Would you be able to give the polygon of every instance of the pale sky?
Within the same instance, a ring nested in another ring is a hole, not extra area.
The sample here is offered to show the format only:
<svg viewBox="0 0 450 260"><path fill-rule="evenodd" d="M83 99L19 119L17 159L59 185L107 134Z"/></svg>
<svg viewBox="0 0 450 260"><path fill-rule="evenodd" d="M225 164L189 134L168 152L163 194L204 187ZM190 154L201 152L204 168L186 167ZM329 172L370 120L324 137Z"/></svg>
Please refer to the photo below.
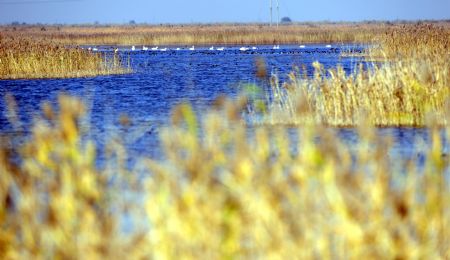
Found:
<svg viewBox="0 0 450 260"><path fill-rule="evenodd" d="M30 23L92 23L96 21L103 23L127 23L131 20L141 23L189 23L194 22L205 23L228 22L269 22L269 0L159 0L59 0L0 0L0 23L10 23L14 21ZM392 20L403 19L407 20L428 19L450 19L450 0L384 0L372 1L350 0L316 0L312 1L296 0L280 0L280 17L288 16L295 21L350 21L373 20ZM276 0L273 0L275 6Z"/></svg>

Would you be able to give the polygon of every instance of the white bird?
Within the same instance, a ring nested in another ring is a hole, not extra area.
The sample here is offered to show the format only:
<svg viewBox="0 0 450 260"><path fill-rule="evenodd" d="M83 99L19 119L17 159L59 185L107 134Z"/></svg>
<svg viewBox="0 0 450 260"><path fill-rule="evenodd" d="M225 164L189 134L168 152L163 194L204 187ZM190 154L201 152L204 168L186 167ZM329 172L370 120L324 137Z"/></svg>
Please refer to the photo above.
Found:
<svg viewBox="0 0 450 260"><path fill-rule="evenodd" d="M216 49L219 51L224 51L225 48L224 47L220 47Z"/></svg>
<svg viewBox="0 0 450 260"><path fill-rule="evenodd" d="M252 50L257 50L257 47L254 46L253 48L252 46Z"/></svg>
<svg viewBox="0 0 450 260"><path fill-rule="evenodd" d="M132 46L131 50L134 51L135 51L135 46Z"/></svg>
<svg viewBox="0 0 450 260"><path fill-rule="evenodd" d="M213 46L209 48L210 51L214 51L214 46Z"/></svg>
<svg viewBox="0 0 450 260"><path fill-rule="evenodd" d="M159 47L157 45L156 47L152 47L151 50L154 51L158 50Z"/></svg>
<svg viewBox="0 0 450 260"><path fill-rule="evenodd" d="M242 47L238 50L243 51L247 51L250 49L246 47Z"/></svg>
<svg viewBox="0 0 450 260"><path fill-rule="evenodd" d="M148 51L150 49L148 47L144 46L142 48L143 51Z"/></svg>
<svg viewBox="0 0 450 260"><path fill-rule="evenodd" d="M333 46L329 45L326 45L326 48L331 48Z"/></svg>
<svg viewBox="0 0 450 260"><path fill-rule="evenodd" d="M195 50L195 46L191 46L193 47L189 48L189 50L194 51Z"/></svg>
<svg viewBox="0 0 450 260"><path fill-rule="evenodd" d="M276 50L280 49L280 45L275 45L274 44L273 49Z"/></svg>
<svg viewBox="0 0 450 260"><path fill-rule="evenodd" d="M88 51L91 51L93 49L90 47L89 46Z"/></svg>
<svg viewBox="0 0 450 260"><path fill-rule="evenodd" d="M91 50L96 51L97 51L99 50L95 47Z"/></svg>
<svg viewBox="0 0 450 260"><path fill-rule="evenodd" d="M300 45L299 47L303 49L307 46L304 45Z"/></svg>
<svg viewBox="0 0 450 260"><path fill-rule="evenodd" d="M118 53L119 49L117 48L115 48L114 51L114 53Z"/></svg>
<svg viewBox="0 0 450 260"><path fill-rule="evenodd" d="M159 50L163 52L167 51L167 48L163 48L161 49Z"/></svg>

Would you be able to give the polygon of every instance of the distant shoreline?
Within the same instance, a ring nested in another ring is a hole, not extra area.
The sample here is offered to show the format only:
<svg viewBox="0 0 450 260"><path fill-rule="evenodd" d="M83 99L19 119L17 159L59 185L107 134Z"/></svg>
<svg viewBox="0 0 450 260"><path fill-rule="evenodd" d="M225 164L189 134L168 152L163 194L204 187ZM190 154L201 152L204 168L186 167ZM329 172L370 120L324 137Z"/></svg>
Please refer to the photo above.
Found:
<svg viewBox="0 0 450 260"><path fill-rule="evenodd" d="M14 37L31 38L35 40L47 41L68 46L79 45L147 45L151 46L170 45L215 45L219 44L228 45L235 44L239 45L252 44L297 44L320 43L370 43L390 30L426 22L420 21L377 22L369 21L367 22L326 22L310 23L304 22L300 23L282 24L278 27L255 23L247 24L198 24L144 25L140 24L106 25L9 25L0 26L0 34L4 37ZM450 21L428 21L436 26L450 27Z"/></svg>
<svg viewBox="0 0 450 260"><path fill-rule="evenodd" d="M152 26L150 27L160 26L221 26L225 25L230 26L244 26L257 25L270 26L268 22L231 22L203 23L199 22L187 23L139 23L134 22L124 23L100 23L98 22L88 23L29 23L15 21L17 22L5 23L0 23L0 27L17 26L58 26L71 27L69 26L78 27L103 27L126 26ZM429 23L450 23L450 19L421 19L413 20L400 19L396 20L374 20L352 21L326 21L328 20L320 21L294 21L287 23L279 23L283 26L289 25L291 26L312 25L333 25L354 24L352 25L361 24L406 24Z"/></svg>

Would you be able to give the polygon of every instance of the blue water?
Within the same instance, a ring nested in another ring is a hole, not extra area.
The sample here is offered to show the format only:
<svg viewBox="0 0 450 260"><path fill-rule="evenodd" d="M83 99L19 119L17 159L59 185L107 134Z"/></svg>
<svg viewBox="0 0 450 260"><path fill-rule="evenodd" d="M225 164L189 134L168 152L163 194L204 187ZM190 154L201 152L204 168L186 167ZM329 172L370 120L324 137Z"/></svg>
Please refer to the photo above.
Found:
<svg viewBox="0 0 450 260"><path fill-rule="evenodd" d="M268 83L257 78L255 61L262 57L267 64L267 74L276 73L281 81L286 80L287 74L297 67L304 67L310 76L313 72L312 62L319 61L326 69L335 67L339 64L348 73L364 62L358 58L344 58L339 54L344 50L353 49L357 51L363 50L361 46L333 46L329 49L324 45L309 45L302 49L297 46L280 46L280 50L273 50L271 46L257 46L258 50L239 51L240 46L227 46L225 51L212 51L205 47L196 47L196 51L190 51L183 47L178 51L173 46L167 51L131 51L131 47L121 47L118 52L123 63L131 66L133 74L104 76L90 78L25 80L8 80L0 81L0 92L3 97L7 92L14 96L18 104L20 116L27 130L33 119L38 115L41 103L47 100L55 104L59 93L66 93L81 97L89 107L90 115L88 120L92 130L91 135L101 145L112 136L117 135L128 138L130 154L144 154L157 157L161 154L158 148L158 129L169 121L171 108L182 102L189 102L198 110L207 109L219 95L226 95L234 99L240 92L242 84L255 83L263 87ZM390 134L395 138L395 154L412 158L417 155L413 144L417 138L428 140L427 130L402 128L400 129L380 129L380 135ZM0 100L0 130L4 132L13 131L7 119L5 102ZM132 120L132 127L127 130L117 126L120 115L128 115ZM354 130L342 130L341 137L350 142L357 137ZM98 47L100 52L110 56L115 51L113 46Z"/></svg>

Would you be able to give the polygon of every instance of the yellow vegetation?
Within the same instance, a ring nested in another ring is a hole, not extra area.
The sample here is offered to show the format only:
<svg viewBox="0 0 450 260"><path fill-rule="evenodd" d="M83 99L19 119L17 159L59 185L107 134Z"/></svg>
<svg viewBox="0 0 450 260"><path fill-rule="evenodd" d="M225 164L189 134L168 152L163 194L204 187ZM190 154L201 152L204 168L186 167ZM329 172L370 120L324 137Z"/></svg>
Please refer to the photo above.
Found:
<svg viewBox="0 0 450 260"><path fill-rule="evenodd" d="M245 105L245 98L236 102L226 101L218 108L206 114L200 124L190 106L183 105L173 110L173 124L160 131L164 158L156 161L141 156L132 170L127 167L125 147L116 141L110 144L106 166L100 169L95 166L97 158L93 141L85 138L80 120L85 108L78 100L63 96L60 100L61 111L56 114L48 104L44 106L44 118L34 125L31 138L22 144L15 143L14 138L1 139L0 160L0 259L15 259L31 258L122 259L160 258L165 259L273 258L306 259L326 258L375 259L445 258L450 256L450 209L450 192L448 180L449 162L439 128L430 125L431 145L417 150L426 158L423 167L417 167L417 162L388 157L391 142L374 134L374 129L364 123L359 129L360 142L350 147L340 142L331 129L311 125L288 133L288 129L263 126L250 131L237 115ZM122 220L126 217L133 222L134 229L124 229ZM450 129L445 129L445 137L450 137Z"/></svg>
<svg viewBox="0 0 450 260"><path fill-rule="evenodd" d="M45 103L41 119L34 124L31 136L22 137L13 100L9 98L9 117L16 128L14 134L2 133L0 140L0 259L230 259L256 258L287 259L445 259L450 257L450 173L448 148L450 111L446 105L449 83L448 53L419 51L418 56L394 60L368 71L360 69L351 75L344 75L341 69L331 70L327 78L320 64L316 64L316 76L311 79L292 78L290 83L276 88L274 93L280 96L269 107L269 114L281 107L280 115L291 115L283 123L304 119L303 127L289 129L279 125L272 126L265 124L249 129L239 115L248 107L248 98L242 97L235 101L219 99L216 107L198 117L189 105L180 105L173 110L172 123L159 131L164 159L134 158L136 165L130 168L125 147L118 139L113 139L105 149L107 158L103 167L95 166L100 157L82 122L85 111L84 105L76 99L61 95L58 110ZM389 156L393 141L375 134L374 124L426 125L429 130L429 145L416 145L415 151L424 161ZM332 128L324 127L321 123L332 125L357 125L358 144L343 144ZM124 224L124 218L130 222L132 227Z"/></svg>
<svg viewBox="0 0 450 260"><path fill-rule="evenodd" d="M370 123L379 126L425 126L427 114L441 118L439 125L448 125L444 115L450 108L450 44L450 30L435 26L423 25L391 31L379 39L381 45L370 50L367 59L383 60L372 64L367 69L362 66L347 74L341 67L325 71L320 63L314 63L315 73L313 78L303 77L302 72L290 74L290 81L280 85L275 77L272 84L275 101L269 104L270 112L266 117L264 123L280 124L302 124L306 122L320 123L333 126L355 126L361 117L370 117Z"/></svg>
<svg viewBox="0 0 450 260"><path fill-rule="evenodd" d="M46 26L44 31L40 26L20 26L14 29L10 26L0 27L0 31L6 35L29 37L36 39L51 40L61 44L75 45L172 45L176 44L180 45L241 44L280 44L287 43L294 44L317 43L369 43L376 37L383 35L390 28L401 28L404 24L396 24L388 25L384 23L307 23L282 26L278 28L260 24L223 24L201 25L146 25L128 26L124 25L110 26ZM443 24L448 27L448 22Z"/></svg>
<svg viewBox="0 0 450 260"><path fill-rule="evenodd" d="M58 78L83 77L112 74L116 74L129 72L129 69L124 69L117 56L109 58L104 57L100 54L91 53L86 50L78 48L66 48L48 41L40 41L33 39L16 37L14 38L0 36L0 79L44 78Z"/></svg>

